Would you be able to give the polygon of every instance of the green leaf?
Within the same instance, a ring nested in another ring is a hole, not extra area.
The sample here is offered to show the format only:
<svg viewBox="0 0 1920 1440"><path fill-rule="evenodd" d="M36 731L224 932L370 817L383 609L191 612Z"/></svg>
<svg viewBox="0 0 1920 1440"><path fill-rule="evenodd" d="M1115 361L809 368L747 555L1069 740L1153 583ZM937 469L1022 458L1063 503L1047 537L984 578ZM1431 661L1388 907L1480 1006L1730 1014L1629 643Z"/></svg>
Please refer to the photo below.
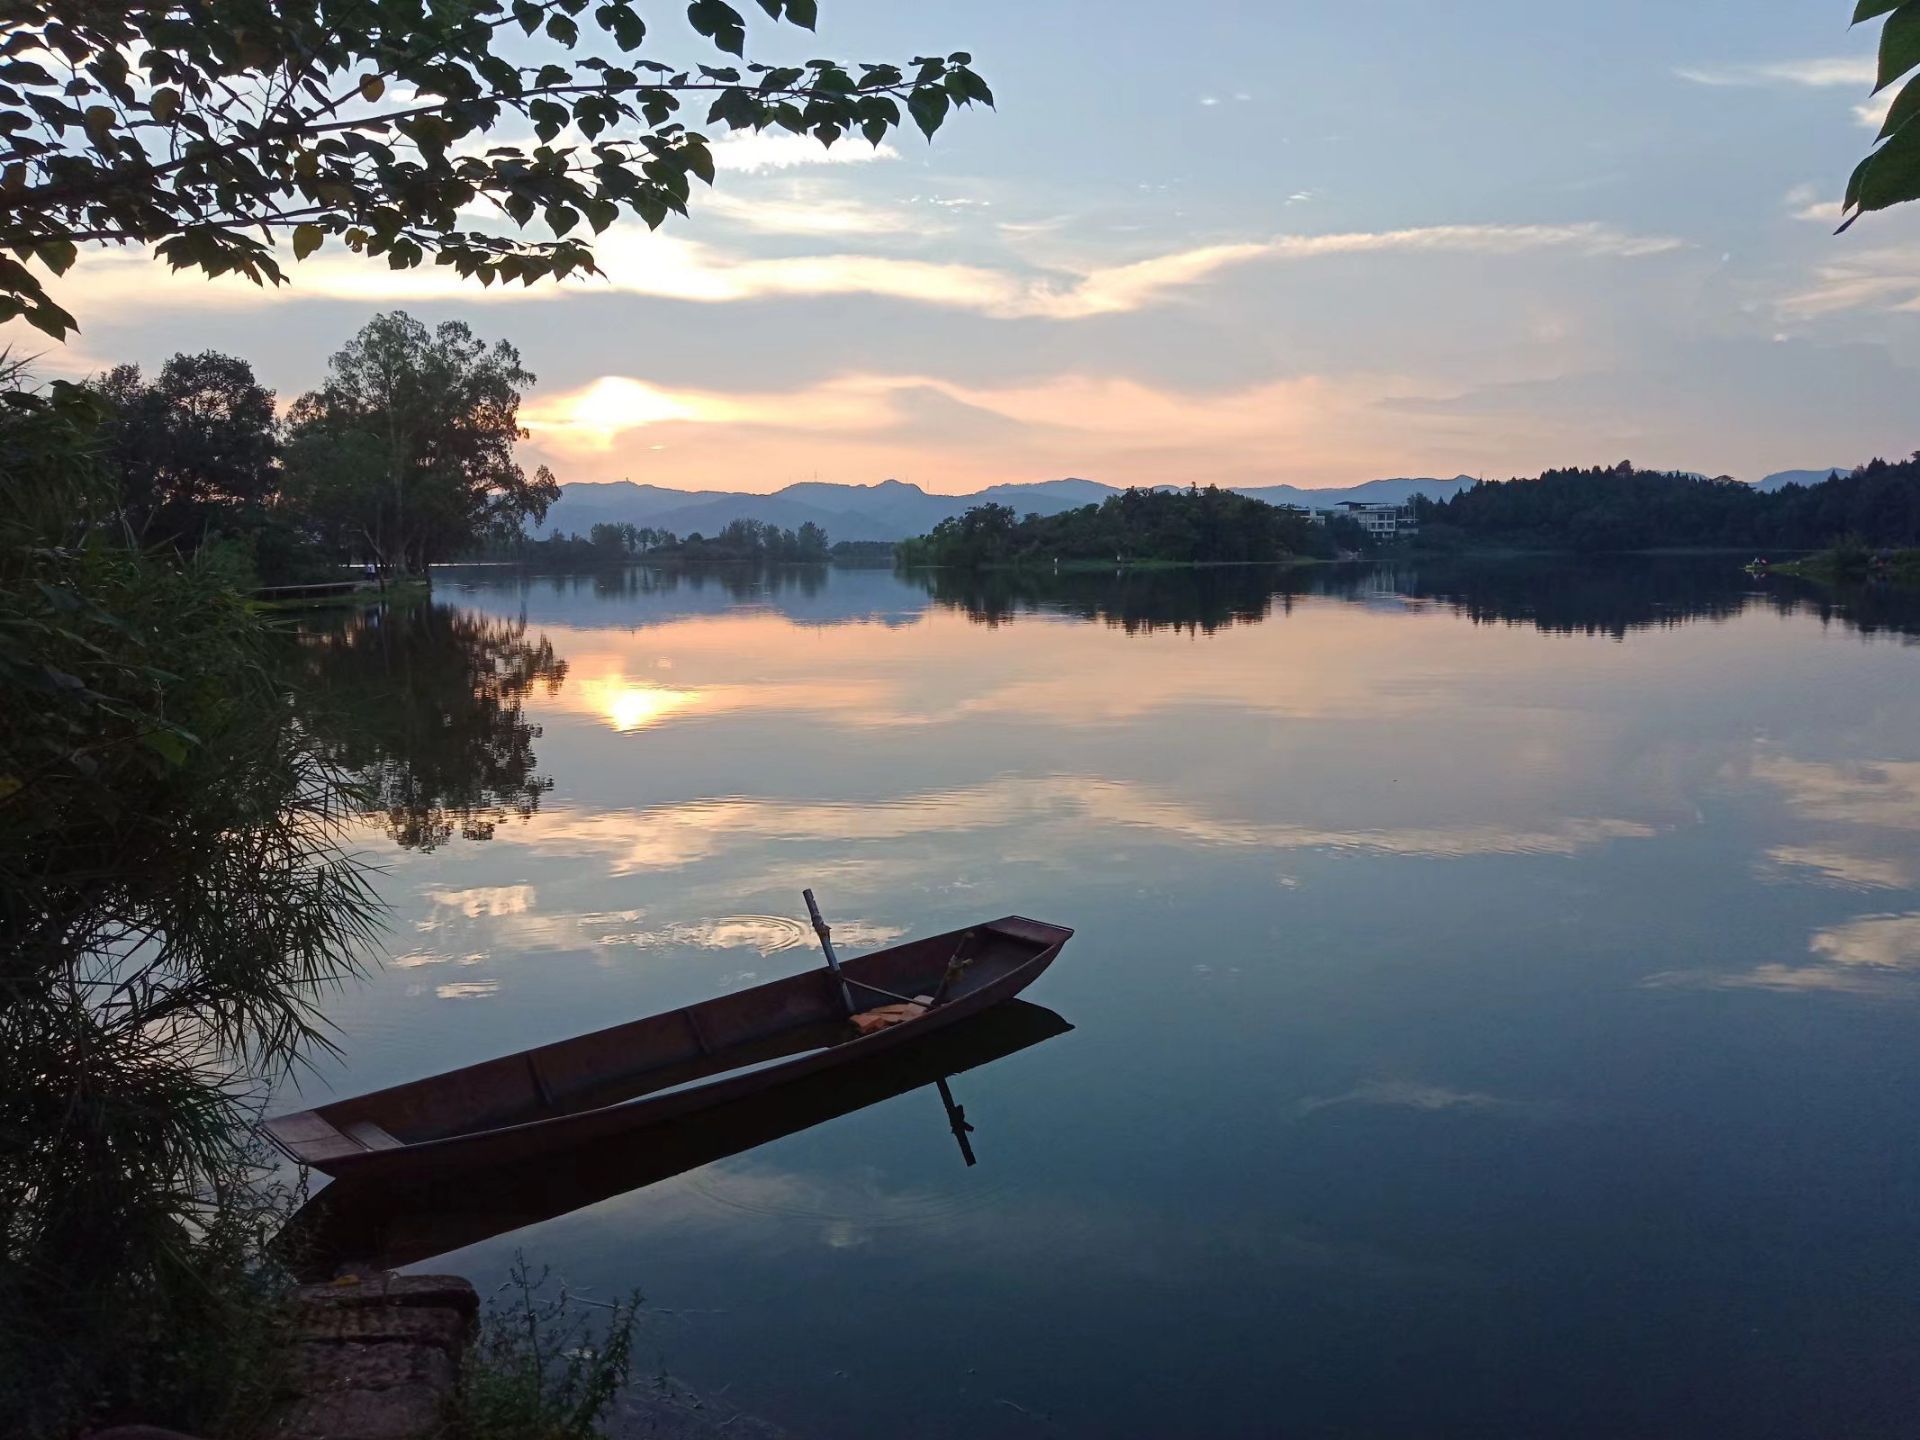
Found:
<svg viewBox="0 0 1920 1440"><path fill-rule="evenodd" d="M571 115L565 106L549 100L535 99L528 104L528 114L535 123L537 137L542 144L550 141L566 127Z"/></svg>
<svg viewBox="0 0 1920 1440"><path fill-rule="evenodd" d="M786 18L792 23L810 31L815 30L817 26L817 7L816 0L786 0Z"/></svg>
<svg viewBox="0 0 1920 1440"><path fill-rule="evenodd" d="M715 166L711 152L702 138L690 137L681 148L681 154L689 171L710 186L715 182Z"/></svg>
<svg viewBox="0 0 1920 1440"><path fill-rule="evenodd" d="M929 86L915 89L908 98L908 110L920 130L930 140L943 122L949 107L948 97L943 90Z"/></svg>
<svg viewBox="0 0 1920 1440"><path fill-rule="evenodd" d="M368 74L362 76L358 82L358 89L362 98L369 103L377 102L384 94L385 82L379 75Z"/></svg>
<svg viewBox="0 0 1920 1440"><path fill-rule="evenodd" d="M1895 9L1906 0L1859 0L1851 23L1856 25Z"/></svg>
<svg viewBox="0 0 1920 1440"><path fill-rule="evenodd" d="M183 733L175 730L158 730L147 732L141 736L142 743L171 766L178 767L186 763L189 751L189 740Z"/></svg>
<svg viewBox="0 0 1920 1440"><path fill-rule="evenodd" d="M970 100L992 107L994 103L993 93L985 81L976 73L966 68L956 72L964 94Z"/></svg>
<svg viewBox="0 0 1920 1440"><path fill-rule="evenodd" d="M1920 4L1904 4L1888 20L1881 37L1878 79L1874 94L1892 84L1920 64Z"/></svg>
<svg viewBox="0 0 1920 1440"><path fill-rule="evenodd" d="M1920 78L1906 84L1891 106L1887 118L1877 138L1884 139L1899 129L1920 110Z"/></svg>
<svg viewBox="0 0 1920 1440"><path fill-rule="evenodd" d="M52 241L36 246L35 255L56 275L64 274L71 266L77 257L77 247L72 241Z"/></svg>
<svg viewBox="0 0 1920 1440"><path fill-rule="evenodd" d="M296 260L303 260L322 246L326 232L321 226L313 224L300 224L294 228L292 236L292 248Z"/></svg>
<svg viewBox="0 0 1920 1440"><path fill-rule="evenodd" d="M1856 175L1857 184L1849 183L1849 196L1856 196L1859 209L1864 212L1876 211L1920 198L1920 127L1910 126L1898 132L1863 163Z"/></svg>
<svg viewBox="0 0 1920 1440"><path fill-rule="evenodd" d="M696 31L710 38L719 49L738 56L744 53L745 34L744 21L737 11L723 0L695 0L688 8L688 19Z"/></svg>

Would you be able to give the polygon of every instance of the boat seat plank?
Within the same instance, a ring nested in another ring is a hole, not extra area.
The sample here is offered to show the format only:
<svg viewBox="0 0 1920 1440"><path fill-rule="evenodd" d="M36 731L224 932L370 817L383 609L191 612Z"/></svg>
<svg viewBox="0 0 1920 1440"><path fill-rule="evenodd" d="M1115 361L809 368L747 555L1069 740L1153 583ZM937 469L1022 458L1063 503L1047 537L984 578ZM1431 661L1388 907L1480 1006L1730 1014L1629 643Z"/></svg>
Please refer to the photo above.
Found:
<svg viewBox="0 0 1920 1440"><path fill-rule="evenodd" d="M342 1133L359 1143L362 1148L368 1150L379 1150L400 1148L403 1142L372 1120L359 1120L340 1127Z"/></svg>

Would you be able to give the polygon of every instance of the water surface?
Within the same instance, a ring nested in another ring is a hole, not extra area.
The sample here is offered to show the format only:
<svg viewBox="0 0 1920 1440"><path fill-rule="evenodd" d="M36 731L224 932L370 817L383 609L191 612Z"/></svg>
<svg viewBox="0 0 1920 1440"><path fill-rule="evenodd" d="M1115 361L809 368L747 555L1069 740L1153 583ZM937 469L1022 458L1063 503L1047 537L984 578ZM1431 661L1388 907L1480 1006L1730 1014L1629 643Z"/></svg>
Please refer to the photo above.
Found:
<svg viewBox="0 0 1920 1440"><path fill-rule="evenodd" d="M1076 927L1065 956L1028 995L1075 1027L954 1077L980 1164L964 1166L936 1092L922 1087L429 1263L493 1284L520 1249L594 1295L646 1294L641 1360L803 1435L1911 1434L1920 1383L1920 613L1897 595L1842 598L1706 561L1402 570L914 579L861 571L530 578L506 570L444 572L433 609L307 637L305 655L340 756L378 781L382 805L364 831L396 920L386 967L332 1003L346 1058L325 1080L348 1094L681 1004L818 963L798 892L814 886L849 951L1018 912Z"/></svg>

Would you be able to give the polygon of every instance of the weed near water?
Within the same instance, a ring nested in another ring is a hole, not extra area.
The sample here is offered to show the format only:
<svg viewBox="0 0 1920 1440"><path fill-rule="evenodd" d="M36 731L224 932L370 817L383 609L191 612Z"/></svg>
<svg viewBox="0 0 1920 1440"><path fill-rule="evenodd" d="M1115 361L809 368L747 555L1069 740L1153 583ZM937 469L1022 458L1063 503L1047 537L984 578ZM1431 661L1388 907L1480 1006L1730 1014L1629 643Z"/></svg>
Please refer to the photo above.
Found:
<svg viewBox="0 0 1920 1440"><path fill-rule="evenodd" d="M448 1430L455 1440L597 1440L601 1421L628 1383L640 1295L610 1304L573 1294L562 1284L549 1291L550 1271L533 1274L523 1256L516 1256L507 1282L483 1311L479 1334L468 1354L448 1418Z"/></svg>

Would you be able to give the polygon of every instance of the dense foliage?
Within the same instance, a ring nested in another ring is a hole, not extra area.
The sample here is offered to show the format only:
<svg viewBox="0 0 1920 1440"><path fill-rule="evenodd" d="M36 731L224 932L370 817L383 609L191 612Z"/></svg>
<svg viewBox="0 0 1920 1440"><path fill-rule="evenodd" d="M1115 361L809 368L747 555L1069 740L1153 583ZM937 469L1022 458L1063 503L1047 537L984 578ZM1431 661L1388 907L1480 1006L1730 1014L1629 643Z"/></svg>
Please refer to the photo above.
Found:
<svg viewBox="0 0 1920 1440"><path fill-rule="evenodd" d="M1812 486L1787 486L1769 493L1732 480L1638 470L1626 462L1611 468L1555 470L1535 478L1483 483L1443 501L1415 500L1424 546L1441 547L1450 541L1518 548L1567 548L1592 552L1671 547L1735 547L1759 549L1818 549L1852 533L1879 547L1920 545L1920 457L1895 464L1880 460Z"/></svg>
<svg viewBox="0 0 1920 1440"><path fill-rule="evenodd" d="M370 554L382 567L415 574L466 549L482 535L517 532L525 521L539 521L560 490L544 465L530 478L514 459L514 444L526 436L517 419L522 390L536 379L520 365L518 352L504 341L488 346L462 322L444 322L432 330L403 311L376 316L332 359L326 382L292 406L286 454L288 504L333 555Z"/></svg>
<svg viewBox="0 0 1920 1440"><path fill-rule="evenodd" d="M279 449L274 393L260 385L247 361L215 352L171 357L150 385L136 365L118 365L91 385L110 409L105 458L119 482L121 512L137 538L194 550L212 533L255 530L264 525L279 488Z"/></svg>
<svg viewBox="0 0 1920 1440"><path fill-rule="evenodd" d="M796 530L747 519L736 519L710 538L696 532L683 539L667 530L622 523L595 523L586 538L574 533L535 539L517 530L492 534L486 543L468 553L471 559L504 560L559 569L584 569L627 564L637 560L780 564L814 564L827 562L833 553L826 530L809 521Z"/></svg>
<svg viewBox="0 0 1920 1440"><path fill-rule="evenodd" d="M1910 80L1892 102L1876 140L1877 148L1863 160L1850 177L1844 198L1845 228L1862 214L1920 198L1920 124L1913 123L1920 114L1920 77ZM1887 17L1881 38L1874 95L1886 90L1920 66L1920 0L1858 0L1852 21L1856 24L1882 16Z"/></svg>
<svg viewBox="0 0 1920 1440"><path fill-rule="evenodd" d="M534 380L505 342L489 345L457 322L431 330L402 311L374 317L333 360L326 384L296 400L286 424L277 417L274 393L259 384L246 360L213 352L174 355L150 384L136 365L116 366L87 387L101 408L96 456L106 507L131 541L191 556L225 549L261 583L338 578L343 562L373 561L392 572L417 572L492 535L519 533L522 522L542 518L558 487L544 466L529 477L514 459L521 391Z"/></svg>
<svg viewBox="0 0 1920 1440"><path fill-rule="evenodd" d="M217 558L133 547L108 466L107 409L95 393L57 384L44 394L13 388L0 401L0 749L0 1348L0 1433L60 1434L137 1396L145 1417L212 1432L244 1403L245 1358L261 1333L252 1298L263 1292L246 1138L259 1084L324 1037L314 1007L319 989L351 973L377 912L358 867L335 843L350 796L290 713L263 634Z"/></svg>
<svg viewBox="0 0 1920 1440"><path fill-rule="evenodd" d="M988 504L941 522L930 534L899 544L895 553L902 564L973 568L986 565L1049 564L1058 561L1209 563L1261 562L1330 551L1328 537L1303 516L1212 486L1183 490L1128 490L1099 503L1047 516L1032 514L1020 520L1009 506Z"/></svg>
<svg viewBox="0 0 1920 1440"><path fill-rule="evenodd" d="M129 5L16 0L0 19L0 322L18 315L57 337L76 325L28 263L61 275L85 243L149 244L175 267L281 283L284 239L296 261L332 239L403 270L429 257L489 284L596 272L590 239L627 212L653 228L687 207L693 179L712 184L715 164L705 135L685 122L810 135L825 145L855 133L876 144L908 115L930 138L952 107L993 101L966 53L852 67L822 58L791 66L684 66L636 56L650 30L629 0L298 0L164 0ZM726 0L693 0L684 13L692 29L723 53L743 55L747 22ZM813 28L817 0L757 0L771 20Z"/></svg>

